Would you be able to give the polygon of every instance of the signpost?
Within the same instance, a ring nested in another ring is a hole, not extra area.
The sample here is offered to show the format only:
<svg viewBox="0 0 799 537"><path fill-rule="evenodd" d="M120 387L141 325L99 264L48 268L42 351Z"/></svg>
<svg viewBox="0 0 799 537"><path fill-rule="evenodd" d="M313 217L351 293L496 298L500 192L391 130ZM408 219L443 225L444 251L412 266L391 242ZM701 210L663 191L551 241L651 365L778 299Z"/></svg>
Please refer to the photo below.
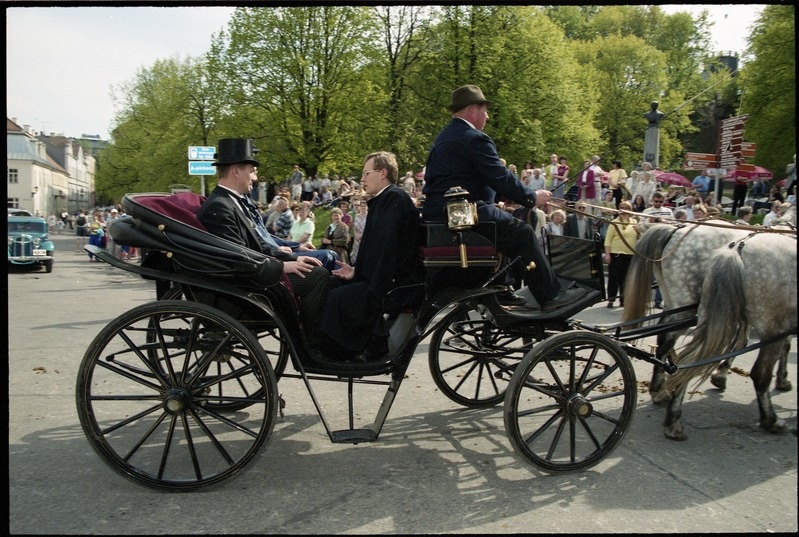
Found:
<svg viewBox="0 0 799 537"><path fill-rule="evenodd" d="M205 197L205 175L215 175L215 169L211 162L215 159L216 150L214 146L189 146L188 151L189 162L188 171L189 175L197 175L201 176L201 195Z"/></svg>
<svg viewBox="0 0 799 537"><path fill-rule="evenodd" d="M209 175L214 175L215 171L214 167L211 162L203 161L190 161L188 168L189 175L198 175L202 176Z"/></svg>
<svg viewBox="0 0 799 537"><path fill-rule="evenodd" d="M749 116L744 115L726 119L721 121L718 150L719 158L719 166L728 168L737 166L741 157L741 152L743 140L743 132L745 123Z"/></svg>
<svg viewBox="0 0 799 537"><path fill-rule="evenodd" d="M705 170L709 168L717 168L717 155L706 153L698 153L686 152L684 159L683 169L688 170Z"/></svg>

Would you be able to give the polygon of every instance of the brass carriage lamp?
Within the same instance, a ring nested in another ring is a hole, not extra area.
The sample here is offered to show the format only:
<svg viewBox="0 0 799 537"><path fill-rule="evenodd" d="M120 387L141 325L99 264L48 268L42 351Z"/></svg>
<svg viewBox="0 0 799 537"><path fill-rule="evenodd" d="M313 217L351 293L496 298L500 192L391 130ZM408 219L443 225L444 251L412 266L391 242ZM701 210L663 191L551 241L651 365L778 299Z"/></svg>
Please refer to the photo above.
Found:
<svg viewBox="0 0 799 537"><path fill-rule="evenodd" d="M448 227L451 231L461 231L470 229L476 225L478 220L476 204L468 200L469 192L461 187L457 186L449 189L444 196L446 203Z"/></svg>
<svg viewBox="0 0 799 537"><path fill-rule="evenodd" d="M462 268L468 268L468 263L466 245L463 231L473 228L478 223L478 218L476 204L468 200L469 192L458 185L449 189L444 196L446 201L447 217L447 221L449 230L455 233L458 240L461 265Z"/></svg>

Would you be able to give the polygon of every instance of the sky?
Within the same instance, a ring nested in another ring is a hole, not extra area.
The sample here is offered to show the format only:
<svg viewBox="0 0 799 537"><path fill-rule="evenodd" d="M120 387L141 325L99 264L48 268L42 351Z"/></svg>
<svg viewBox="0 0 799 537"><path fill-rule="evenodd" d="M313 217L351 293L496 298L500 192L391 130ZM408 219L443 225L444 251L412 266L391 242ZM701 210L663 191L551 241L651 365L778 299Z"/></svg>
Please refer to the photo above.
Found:
<svg viewBox="0 0 799 537"><path fill-rule="evenodd" d="M229 7L32 7L10 8L6 10L6 45L7 117L16 118L21 125L29 125L36 131L79 137L86 134L108 139L115 112L112 89L132 80L139 69L151 67L157 59L199 57L209 49L212 35L225 28L235 8ZM681 4L660 6L668 13L686 11L697 14L707 7L714 23L711 32L715 50L743 53L750 27L764 5L705 5Z"/></svg>

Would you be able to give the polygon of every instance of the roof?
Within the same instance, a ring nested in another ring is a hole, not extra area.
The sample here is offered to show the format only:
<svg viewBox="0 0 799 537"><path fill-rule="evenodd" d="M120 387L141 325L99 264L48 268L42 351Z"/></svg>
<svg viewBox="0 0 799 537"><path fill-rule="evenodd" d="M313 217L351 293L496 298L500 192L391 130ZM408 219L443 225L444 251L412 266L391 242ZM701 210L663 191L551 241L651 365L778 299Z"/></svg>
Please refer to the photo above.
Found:
<svg viewBox="0 0 799 537"><path fill-rule="evenodd" d="M16 160L29 161L61 171L65 171L65 169L51 158L44 158L38 155L35 149L36 140L30 138L22 133L19 134L7 133L7 160Z"/></svg>

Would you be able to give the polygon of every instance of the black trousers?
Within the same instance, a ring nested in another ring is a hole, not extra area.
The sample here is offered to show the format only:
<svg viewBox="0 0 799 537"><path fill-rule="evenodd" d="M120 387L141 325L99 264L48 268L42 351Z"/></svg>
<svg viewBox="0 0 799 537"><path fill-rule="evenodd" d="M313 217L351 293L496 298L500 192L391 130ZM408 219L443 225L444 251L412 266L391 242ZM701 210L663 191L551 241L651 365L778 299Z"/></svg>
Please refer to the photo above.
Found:
<svg viewBox="0 0 799 537"><path fill-rule="evenodd" d="M736 213L737 208L744 206L748 190L747 185L741 185L735 184L733 191L733 202L731 211L732 215Z"/></svg>
<svg viewBox="0 0 799 537"><path fill-rule="evenodd" d="M619 205L623 199L623 192L621 187L611 190L614 200L616 209L618 209Z"/></svg>
<svg viewBox="0 0 799 537"><path fill-rule="evenodd" d="M288 278L295 294L300 297L300 315L306 335L311 343L318 341L318 329L322 311L329 287L329 273L324 267L313 267L310 273L304 273L304 277L289 273Z"/></svg>
<svg viewBox="0 0 799 537"><path fill-rule="evenodd" d="M497 249L511 260L520 257L520 262L516 267L516 272L530 288L532 294L539 303L544 303L553 299L559 293L560 285L554 272L551 267L547 258L539 244L532 227L519 219L515 218L507 222L497 222ZM529 271L525 269L531 261L535 263L536 268Z"/></svg>
<svg viewBox="0 0 799 537"><path fill-rule="evenodd" d="M608 269L608 287L607 292L608 300L613 301L618 295L623 301L624 291L624 282L626 278L633 255L618 253L612 253L610 263Z"/></svg>

